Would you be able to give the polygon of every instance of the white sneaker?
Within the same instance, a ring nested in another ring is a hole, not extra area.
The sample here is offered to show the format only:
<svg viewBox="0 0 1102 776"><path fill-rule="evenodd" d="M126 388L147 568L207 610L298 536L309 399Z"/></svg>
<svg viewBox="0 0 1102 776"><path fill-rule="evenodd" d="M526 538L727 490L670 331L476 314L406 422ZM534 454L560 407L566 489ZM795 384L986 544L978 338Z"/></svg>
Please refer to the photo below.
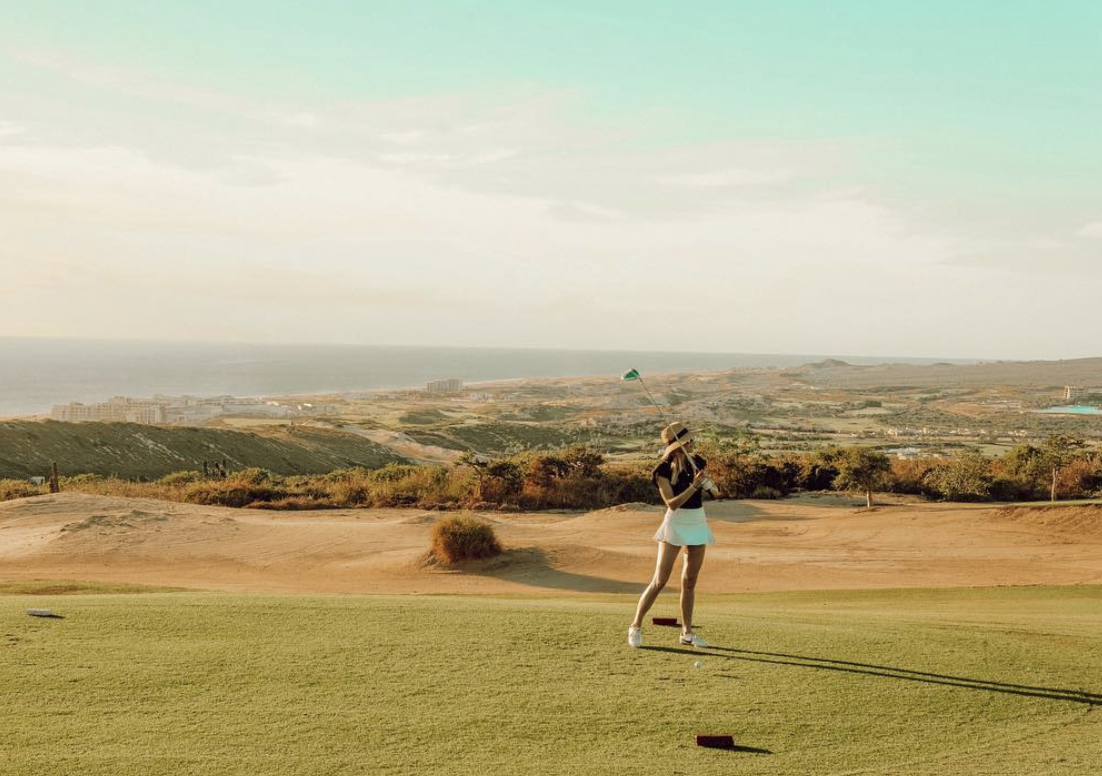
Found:
<svg viewBox="0 0 1102 776"><path fill-rule="evenodd" d="M642 646L642 638L641 629L636 627L629 627L628 632L628 645L633 648L638 648Z"/></svg>
<svg viewBox="0 0 1102 776"><path fill-rule="evenodd" d="M694 633L693 632L680 634L679 641L681 645L690 645L699 648L706 648L709 646L706 641Z"/></svg>

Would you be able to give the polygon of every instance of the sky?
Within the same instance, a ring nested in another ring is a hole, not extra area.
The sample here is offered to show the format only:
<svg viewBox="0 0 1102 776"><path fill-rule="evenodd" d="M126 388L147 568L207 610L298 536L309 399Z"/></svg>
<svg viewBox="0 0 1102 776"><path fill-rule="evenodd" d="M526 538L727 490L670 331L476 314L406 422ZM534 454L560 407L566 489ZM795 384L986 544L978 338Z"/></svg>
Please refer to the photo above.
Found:
<svg viewBox="0 0 1102 776"><path fill-rule="evenodd" d="M1100 356L1102 323L1102 4L1089 1L697 2L295 1L179 2L0 2L0 335L211 341L481 346L1028 359Z"/></svg>

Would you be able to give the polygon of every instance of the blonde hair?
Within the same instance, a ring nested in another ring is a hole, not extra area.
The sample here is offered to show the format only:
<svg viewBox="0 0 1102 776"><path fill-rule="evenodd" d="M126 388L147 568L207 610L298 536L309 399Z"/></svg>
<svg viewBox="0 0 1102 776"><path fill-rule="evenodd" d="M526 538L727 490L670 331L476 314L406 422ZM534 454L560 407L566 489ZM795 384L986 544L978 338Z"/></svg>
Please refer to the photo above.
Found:
<svg viewBox="0 0 1102 776"><path fill-rule="evenodd" d="M688 463L687 457L689 454L683 447L679 447L671 453L668 459L670 463L671 471L671 485L675 484Z"/></svg>

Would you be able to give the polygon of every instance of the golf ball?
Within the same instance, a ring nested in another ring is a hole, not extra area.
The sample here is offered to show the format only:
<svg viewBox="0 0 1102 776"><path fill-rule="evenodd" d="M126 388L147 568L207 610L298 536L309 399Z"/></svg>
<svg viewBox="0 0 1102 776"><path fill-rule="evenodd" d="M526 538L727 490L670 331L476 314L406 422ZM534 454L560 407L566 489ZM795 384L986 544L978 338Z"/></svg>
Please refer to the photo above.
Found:
<svg viewBox="0 0 1102 776"><path fill-rule="evenodd" d="M703 666L703 662L699 660L698 660L694 662L693 667L696 669L701 669Z"/></svg>

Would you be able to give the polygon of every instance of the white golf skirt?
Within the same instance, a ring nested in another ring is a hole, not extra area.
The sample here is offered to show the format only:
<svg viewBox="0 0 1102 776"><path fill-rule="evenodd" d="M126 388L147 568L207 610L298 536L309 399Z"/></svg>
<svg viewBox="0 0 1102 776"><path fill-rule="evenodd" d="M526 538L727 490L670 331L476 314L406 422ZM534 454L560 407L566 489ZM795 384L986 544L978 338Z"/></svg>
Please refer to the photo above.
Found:
<svg viewBox="0 0 1102 776"><path fill-rule="evenodd" d="M677 510L667 510L662 523L654 536L655 542L665 542L677 546L715 545L716 541L706 519L704 508L689 509L685 507Z"/></svg>

